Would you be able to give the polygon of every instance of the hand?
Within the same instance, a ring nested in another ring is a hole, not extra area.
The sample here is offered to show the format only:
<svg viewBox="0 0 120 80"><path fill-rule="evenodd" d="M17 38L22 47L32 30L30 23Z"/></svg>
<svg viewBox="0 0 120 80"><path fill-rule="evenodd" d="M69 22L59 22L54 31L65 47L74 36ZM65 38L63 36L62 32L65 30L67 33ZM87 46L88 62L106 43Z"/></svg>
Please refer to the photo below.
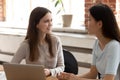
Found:
<svg viewBox="0 0 120 80"><path fill-rule="evenodd" d="M62 73L61 73L57 76L58 80L78 80L78 77L75 75L71 73L68 73L64 72Z"/></svg>
<svg viewBox="0 0 120 80"><path fill-rule="evenodd" d="M48 69L44 69L45 74L46 76L50 76L51 74L50 70Z"/></svg>

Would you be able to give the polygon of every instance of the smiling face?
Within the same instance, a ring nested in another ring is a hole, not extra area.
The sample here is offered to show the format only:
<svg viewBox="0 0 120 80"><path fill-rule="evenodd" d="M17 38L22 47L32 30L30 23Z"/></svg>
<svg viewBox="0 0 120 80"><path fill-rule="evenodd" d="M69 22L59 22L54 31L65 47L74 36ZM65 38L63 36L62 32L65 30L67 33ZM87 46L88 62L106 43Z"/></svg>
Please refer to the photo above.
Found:
<svg viewBox="0 0 120 80"><path fill-rule="evenodd" d="M101 32L102 22L101 21L97 21L90 15L92 14L89 14L88 27L87 26L88 32L89 34L93 35L97 35L97 33Z"/></svg>
<svg viewBox="0 0 120 80"><path fill-rule="evenodd" d="M53 30L51 29L52 27L52 16L50 12L48 12L44 17L40 19L39 24L38 22L37 27L41 33L46 33L44 34L49 33Z"/></svg>

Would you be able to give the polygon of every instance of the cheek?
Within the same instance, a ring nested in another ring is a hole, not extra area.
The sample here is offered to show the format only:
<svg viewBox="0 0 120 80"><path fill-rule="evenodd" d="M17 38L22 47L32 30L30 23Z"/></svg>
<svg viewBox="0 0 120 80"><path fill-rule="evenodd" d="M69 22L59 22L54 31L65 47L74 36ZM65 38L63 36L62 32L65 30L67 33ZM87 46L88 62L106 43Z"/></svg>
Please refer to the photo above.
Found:
<svg viewBox="0 0 120 80"><path fill-rule="evenodd" d="M88 24L88 28L89 30L92 26L92 22L89 21Z"/></svg>
<svg viewBox="0 0 120 80"><path fill-rule="evenodd" d="M40 24L39 27L37 27L40 32L44 32L44 26L43 28Z"/></svg>
<svg viewBox="0 0 120 80"><path fill-rule="evenodd" d="M95 24L93 22L89 22L88 27L88 31L89 33L93 33L95 29Z"/></svg>
<svg viewBox="0 0 120 80"><path fill-rule="evenodd" d="M45 32L46 28L44 27L40 27L40 31Z"/></svg>

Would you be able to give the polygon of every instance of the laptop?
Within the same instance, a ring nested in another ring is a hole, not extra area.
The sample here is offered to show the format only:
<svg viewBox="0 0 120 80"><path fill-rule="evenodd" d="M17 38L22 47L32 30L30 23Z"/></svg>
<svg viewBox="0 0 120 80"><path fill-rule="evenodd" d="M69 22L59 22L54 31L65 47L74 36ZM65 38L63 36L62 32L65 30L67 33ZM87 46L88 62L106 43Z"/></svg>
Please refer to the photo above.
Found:
<svg viewBox="0 0 120 80"><path fill-rule="evenodd" d="M44 67L41 65L36 65L32 64L34 65L30 64L20 64L8 63L4 63L3 65L5 73L7 80L46 80L46 77L44 71Z"/></svg>

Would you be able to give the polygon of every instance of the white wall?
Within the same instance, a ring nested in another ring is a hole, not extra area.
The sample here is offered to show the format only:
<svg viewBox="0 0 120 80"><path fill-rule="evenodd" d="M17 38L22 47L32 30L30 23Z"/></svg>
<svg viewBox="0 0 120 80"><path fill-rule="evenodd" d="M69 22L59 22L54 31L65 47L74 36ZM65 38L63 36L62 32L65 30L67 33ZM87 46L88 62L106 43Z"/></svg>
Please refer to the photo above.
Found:
<svg viewBox="0 0 120 80"><path fill-rule="evenodd" d="M0 34L0 51L6 52L15 53L18 48L20 44L24 39L24 36L20 36L10 35L6 35Z"/></svg>
<svg viewBox="0 0 120 80"><path fill-rule="evenodd" d="M76 34L72 34L68 33L70 34L66 33L54 33L57 35L61 38L62 44L66 46L71 46L75 47L90 48L90 50L93 46L95 39L94 37L86 35ZM10 35L4 34L0 34L0 51L10 52L11 53L15 53L18 48L20 44L24 39L25 36L23 35L14 35L8 34Z"/></svg>

